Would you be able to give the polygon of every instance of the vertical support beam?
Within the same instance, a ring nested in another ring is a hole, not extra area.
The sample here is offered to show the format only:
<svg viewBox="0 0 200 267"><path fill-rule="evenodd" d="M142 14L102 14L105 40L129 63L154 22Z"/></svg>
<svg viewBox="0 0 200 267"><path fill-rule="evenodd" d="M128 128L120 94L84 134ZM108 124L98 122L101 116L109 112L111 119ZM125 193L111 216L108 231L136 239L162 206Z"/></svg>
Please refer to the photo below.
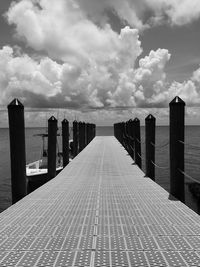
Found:
<svg viewBox="0 0 200 267"><path fill-rule="evenodd" d="M83 150L86 146L86 125L84 121L82 124L82 129L83 127L82 132L83 138L82 136L83 140Z"/></svg>
<svg viewBox="0 0 200 267"><path fill-rule="evenodd" d="M25 142L25 134L24 111L24 107L18 99L14 99L8 106L9 127L10 141L10 146L11 168L11 173L12 195L12 204L16 203L16 202L25 197L27 193L26 174L26 165Z"/></svg>
<svg viewBox="0 0 200 267"><path fill-rule="evenodd" d="M155 163L155 128L156 120L154 116L150 114L150 115L147 116L145 120L145 144L146 154L145 152L146 158L146 176L150 178L155 181L155 167L153 163Z"/></svg>
<svg viewBox="0 0 200 267"><path fill-rule="evenodd" d="M133 120L129 120L129 131L131 139L130 145L131 147L131 154L130 154L133 160L135 160L135 124Z"/></svg>
<svg viewBox="0 0 200 267"><path fill-rule="evenodd" d="M96 124L94 124L94 139L96 135Z"/></svg>
<svg viewBox="0 0 200 267"><path fill-rule="evenodd" d="M89 142L89 136L90 132L89 129L90 127L88 122L86 125L86 141L88 146Z"/></svg>
<svg viewBox="0 0 200 267"><path fill-rule="evenodd" d="M75 121L73 123L73 155L75 158L78 154L78 123L79 122Z"/></svg>
<svg viewBox="0 0 200 267"><path fill-rule="evenodd" d="M175 197L181 201L183 202L185 201L184 178L184 173L183 175L184 169L184 131L185 125L184 121L185 113L185 102L177 96L169 103L170 109L170 193Z"/></svg>
<svg viewBox="0 0 200 267"><path fill-rule="evenodd" d="M92 124L90 122L89 127L89 142L93 141L92 140Z"/></svg>
<svg viewBox="0 0 200 267"><path fill-rule="evenodd" d="M126 125L125 122L122 122L122 127L121 125L122 129L122 144L125 149L126 149L126 140L125 136L126 132L125 134L125 129Z"/></svg>
<svg viewBox="0 0 200 267"><path fill-rule="evenodd" d="M56 158L57 150L56 152L57 144L57 128L58 130L57 124L57 120L53 115L48 121L48 180L49 180L53 179L56 175Z"/></svg>
<svg viewBox="0 0 200 267"><path fill-rule="evenodd" d="M78 122L78 134L79 132L78 137L78 145L79 143L78 147L78 151L81 152L83 148L82 147L82 122Z"/></svg>
<svg viewBox="0 0 200 267"><path fill-rule="evenodd" d="M69 164L69 124L68 120L64 119L62 122L62 143L63 159L63 168L67 165Z"/></svg>
<svg viewBox="0 0 200 267"><path fill-rule="evenodd" d="M134 122L134 128L135 132L134 136L135 140L135 162L138 166L140 168L142 167L141 152L141 144L140 127L140 120L137 118L135 118L133 122Z"/></svg>
<svg viewBox="0 0 200 267"><path fill-rule="evenodd" d="M124 130L123 126L123 122L121 122L120 125L120 142L123 146L123 128Z"/></svg>

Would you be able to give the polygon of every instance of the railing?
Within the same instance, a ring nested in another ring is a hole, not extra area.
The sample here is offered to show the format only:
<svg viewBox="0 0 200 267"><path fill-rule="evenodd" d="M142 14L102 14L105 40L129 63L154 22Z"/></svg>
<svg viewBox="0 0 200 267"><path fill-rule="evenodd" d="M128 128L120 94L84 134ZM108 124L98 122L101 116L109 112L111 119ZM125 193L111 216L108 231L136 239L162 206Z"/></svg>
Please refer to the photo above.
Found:
<svg viewBox="0 0 200 267"><path fill-rule="evenodd" d="M170 193L178 199L183 202L185 201L184 184L184 178L186 177L191 180L197 182L198 181L185 172L185 145L184 136L184 132L185 126L184 122L185 112L185 102L180 99L179 97L175 97L169 104L170 112L170 135L169 140L167 140L162 144L156 145L155 139L156 119L152 114L148 115L145 120L145 159L142 160L145 161L145 175L155 181L155 168L163 169L170 169ZM127 151L135 161L135 162L141 169L142 163L141 147L140 126L140 122L138 118L136 119L118 123L114 124L114 135L125 148ZM169 145L169 166L162 166L158 165L155 161L155 149L164 149ZM200 150L200 147L194 146L193 147Z"/></svg>
<svg viewBox="0 0 200 267"><path fill-rule="evenodd" d="M14 99L8 106L9 127L10 139L11 170L12 199L13 204L18 201L29 193L31 192L31 188L27 182L26 173L25 138L24 108L23 104L17 99ZM96 133L96 128L95 124L73 121L73 157L77 156L91 141L95 137ZM56 176L56 157L58 121L53 115L48 121L48 171L47 178L44 182L50 180ZM69 135L70 137L69 128L69 123L65 118L62 122L62 136L63 168L69 163ZM36 189L36 186L33 188Z"/></svg>

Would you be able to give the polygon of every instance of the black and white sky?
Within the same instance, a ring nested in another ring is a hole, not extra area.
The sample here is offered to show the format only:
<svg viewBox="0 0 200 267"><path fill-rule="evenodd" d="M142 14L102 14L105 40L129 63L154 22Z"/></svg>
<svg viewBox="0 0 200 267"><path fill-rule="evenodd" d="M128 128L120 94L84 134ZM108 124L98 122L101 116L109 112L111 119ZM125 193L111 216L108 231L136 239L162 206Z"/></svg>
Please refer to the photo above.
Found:
<svg viewBox="0 0 200 267"><path fill-rule="evenodd" d="M174 96L178 95L187 103L186 120L187 124L200 124L200 0L61 0L21 0L17 1L5 0L0 0L0 93L1 117L0 126L4 128L7 124L6 105L15 97L19 98L26 108L26 126L40 126L45 125L46 116L59 113L62 120L63 113L70 120L75 119L92 121L100 125L108 125L114 122L131 118L138 117L142 120L150 113L157 117L159 124L168 124L168 104Z"/></svg>

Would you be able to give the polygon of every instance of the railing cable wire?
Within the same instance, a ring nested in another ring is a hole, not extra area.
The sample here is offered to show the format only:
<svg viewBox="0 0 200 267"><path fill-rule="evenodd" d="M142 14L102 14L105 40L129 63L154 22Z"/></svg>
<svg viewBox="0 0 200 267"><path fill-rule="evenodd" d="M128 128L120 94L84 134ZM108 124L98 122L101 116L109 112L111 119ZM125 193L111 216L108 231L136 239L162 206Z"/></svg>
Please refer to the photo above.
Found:
<svg viewBox="0 0 200 267"><path fill-rule="evenodd" d="M166 147L168 144L169 146L169 141L166 142L166 143L158 145L155 145L155 144L151 142L151 145L155 147L156 148L160 149Z"/></svg>
<svg viewBox="0 0 200 267"><path fill-rule="evenodd" d="M199 181L186 173L183 171L179 169L178 168L179 172L180 172L186 177L191 180L195 182L200 184L200 181Z"/></svg>
<svg viewBox="0 0 200 267"><path fill-rule="evenodd" d="M169 167L161 166L158 165L151 160L151 163L156 167L160 169L169 169Z"/></svg>
<svg viewBox="0 0 200 267"><path fill-rule="evenodd" d="M200 150L200 146L197 146L192 144L186 143L180 140L179 141L180 143L185 145L186 146L199 150Z"/></svg>

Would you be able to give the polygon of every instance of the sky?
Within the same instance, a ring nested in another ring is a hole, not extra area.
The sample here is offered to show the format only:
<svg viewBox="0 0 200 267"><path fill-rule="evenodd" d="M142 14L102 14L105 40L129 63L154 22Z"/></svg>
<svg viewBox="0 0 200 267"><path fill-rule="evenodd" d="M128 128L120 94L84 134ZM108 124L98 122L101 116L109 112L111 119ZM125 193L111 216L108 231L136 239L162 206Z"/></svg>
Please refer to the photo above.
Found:
<svg viewBox="0 0 200 267"><path fill-rule="evenodd" d="M158 124L169 124L169 102L177 95L186 102L186 124L200 124L200 0L194 0L52 0L22 0L18 1L0 0L0 112L1 116L0 127L8 127L7 106L13 98L17 98L25 105L25 122L27 127L36 126L45 126L47 118L54 114L61 121L65 116L70 122L74 119L88 121L101 125L111 125L116 122L138 117L143 125L146 116L150 113L156 117Z"/></svg>

